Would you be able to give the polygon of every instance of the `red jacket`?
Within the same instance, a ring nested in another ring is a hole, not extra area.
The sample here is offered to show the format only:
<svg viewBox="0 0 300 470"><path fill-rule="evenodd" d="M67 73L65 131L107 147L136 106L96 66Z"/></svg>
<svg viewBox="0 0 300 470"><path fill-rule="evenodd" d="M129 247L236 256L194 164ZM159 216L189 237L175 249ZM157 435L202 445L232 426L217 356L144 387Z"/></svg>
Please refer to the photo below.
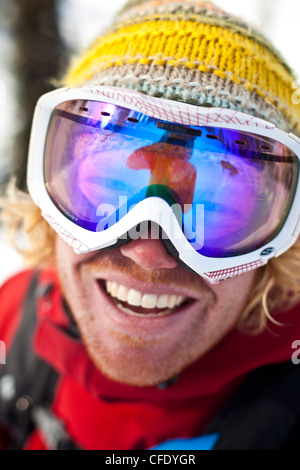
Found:
<svg viewBox="0 0 300 470"><path fill-rule="evenodd" d="M265 332L257 336L246 336L237 331L233 331L216 347L204 357L183 371L177 382L164 390L154 387L138 388L113 382L104 377L95 367L89 358L82 342L68 333L71 322L70 317L64 309L59 284L54 270L45 270L40 273L39 286L52 285L52 290L40 297L37 303L37 313L38 323L34 336L33 347L37 355L50 364L59 372L60 377L56 387L52 410L63 422L68 433L80 448L115 450L148 449L169 439L199 436L211 420L251 371L265 365L290 361L293 352L291 343L300 338L300 327L299 306L275 318L286 325L282 327L269 325ZM8 353L22 317L24 302L33 271L24 271L7 281L0 289L0 340L5 341ZM47 445L41 433L36 429L28 439L25 449L46 449Z"/></svg>

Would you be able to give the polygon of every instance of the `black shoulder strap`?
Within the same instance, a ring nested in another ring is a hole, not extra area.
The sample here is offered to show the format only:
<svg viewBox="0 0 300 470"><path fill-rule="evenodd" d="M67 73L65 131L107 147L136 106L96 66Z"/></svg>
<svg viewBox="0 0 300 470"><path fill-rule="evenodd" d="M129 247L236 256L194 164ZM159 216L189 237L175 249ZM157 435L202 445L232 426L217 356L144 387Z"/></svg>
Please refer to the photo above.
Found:
<svg viewBox="0 0 300 470"><path fill-rule="evenodd" d="M220 436L213 450L279 450L284 448L288 442L292 442L294 430L297 429L300 417L300 402L299 398L300 384L300 368L291 362L263 367L251 373L242 386L213 421L206 431L207 434L218 433Z"/></svg>
<svg viewBox="0 0 300 470"><path fill-rule="evenodd" d="M75 448L64 431L63 426L52 414L50 410L59 376L54 369L35 354L32 343L36 325L37 298L40 294L38 284L38 272L34 273L26 298L22 320L6 359L6 364L1 367L0 372L0 421L10 432L14 449L22 449L34 429L39 428L48 442L51 449L66 448Z"/></svg>

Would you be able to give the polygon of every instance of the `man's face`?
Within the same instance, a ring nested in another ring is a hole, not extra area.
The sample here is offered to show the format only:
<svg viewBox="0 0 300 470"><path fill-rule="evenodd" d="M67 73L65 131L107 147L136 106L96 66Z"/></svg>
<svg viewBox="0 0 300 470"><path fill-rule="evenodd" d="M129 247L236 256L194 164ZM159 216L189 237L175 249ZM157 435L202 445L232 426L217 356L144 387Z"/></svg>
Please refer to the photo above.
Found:
<svg viewBox="0 0 300 470"><path fill-rule="evenodd" d="M151 386L172 378L211 349L230 331L236 326L250 296L258 271L253 271L215 285L210 285L198 275L183 268L166 250L160 239L140 239L131 241L122 247L105 251L101 250L84 255L76 255L73 251L61 238L57 236L56 251L57 265L63 292L79 328L88 352L96 366L108 377L119 382L139 386ZM173 299L180 304L171 309ZM147 307L140 307L141 302ZM116 299L117 294L122 300ZM129 305L136 302L137 306Z"/></svg>

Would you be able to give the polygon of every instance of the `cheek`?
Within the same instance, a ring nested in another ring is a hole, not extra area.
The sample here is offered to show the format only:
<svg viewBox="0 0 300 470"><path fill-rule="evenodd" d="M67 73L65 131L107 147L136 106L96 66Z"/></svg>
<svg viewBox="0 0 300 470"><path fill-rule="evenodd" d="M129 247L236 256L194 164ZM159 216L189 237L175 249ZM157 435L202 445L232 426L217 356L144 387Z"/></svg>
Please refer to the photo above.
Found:
<svg viewBox="0 0 300 470"><path fill-rule="evenodd" d="M212 286L212 289L216 294L218 301L216 305L210 311L203 335L203 340L207 348L207 350L214 346L226 336L229 332L238 327L242 315L251 297L258 275L258 270L256 270L236 277L231 279L226 280L216 285Z"/></svg>
<svg viewBox="0 0 300 470"><path fill-rule="evenodd" d="M77 265L90 257L91 255L90 253L86 254L82 254L80 255L75 253L72 247L65 242L59 235L56 235L55 244L55 255L56 265L59 271L65 272L75 270Z"/></svg>
<svg viewBox="0 0 300 470"><path fill-rule="evenodd" d="M65 287L67 283L70 285L70 289L72 289L72 282L70 282L71 278L72 267L74 263L74 259L73 258L74 254L72 249L57 235L55 246L55 255L56 269L60 280L60 284L64 294L65 292Z"/></svg>
<svg viewBox="0 0 300 470"><path fill-rule="evenodd" d="M85 259L86 255L77 255L74 251L61 237L57 236L55 246L55 255L56 267L61 287L63 294L67 299L74 298L75 302L79 292L80 284L78 281L78 275L77 268L78 264Z"/></svg>
<svg viewBox="0 0 300 470"><path fill-rule="evenodd" d="M231 310L234 315L237 312L241 312L246 306L249 300L256 284L261 270L257 269L249 272L221 282L218 284L212 287L219 300L219 304L226 310Z"/></svg>

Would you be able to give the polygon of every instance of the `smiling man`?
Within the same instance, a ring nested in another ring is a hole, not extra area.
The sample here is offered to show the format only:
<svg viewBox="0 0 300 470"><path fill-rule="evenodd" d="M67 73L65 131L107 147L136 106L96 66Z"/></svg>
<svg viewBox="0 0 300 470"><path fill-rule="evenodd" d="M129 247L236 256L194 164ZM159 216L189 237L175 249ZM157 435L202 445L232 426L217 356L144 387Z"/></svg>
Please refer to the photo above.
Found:
<svg viewBox="0 0 300 470"><path fill-rule="evenodd" d="M132 241L118 249L78 256L61 240L57 239L57 264L63 290L78 324L87 348L96 365L111 378L117 381L140 386L155 385L172 378L210 349L236 326L253 289L257 273L254 271L215 286L210 286L198 275L183 268L165 249L161 240L141 239Z"/></svg>
<svg viewBox="0 0 300 470"><path fill-rule="evenodd" d="M30 238L24 257L34 266L11 279L0 289L0 337L7 346L7 362L0 370L0 418L4 447L23 449L244 449L297 449L300 411L296 391L300 374L291 361L293 342L300 337L299 305L299 206L300 108L292 100L294 77L289 67L263 36L210 3L191 0L132 0L120 11L109 30L68 69L63 88L42 97L37 106L32 132L28 169L28 196L9 187L2 216L17 237L19 229Z"/></svg>

